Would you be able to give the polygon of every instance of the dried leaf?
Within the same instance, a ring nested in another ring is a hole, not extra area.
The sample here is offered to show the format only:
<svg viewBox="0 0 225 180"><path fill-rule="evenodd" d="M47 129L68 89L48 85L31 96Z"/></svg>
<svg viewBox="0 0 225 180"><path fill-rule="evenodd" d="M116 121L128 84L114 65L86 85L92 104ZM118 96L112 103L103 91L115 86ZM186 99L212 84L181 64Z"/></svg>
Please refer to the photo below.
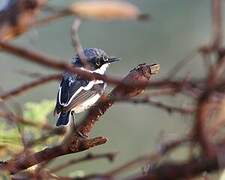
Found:
<svg viewBox="0 0 225 180"><path fill-rule="evenodd" d="M47 0L38 0L34 1L26 0L15 1L11 0L3 0L5 1L0 4L0 40L6 41L12 39L17 36L27 31L32 25L38 13L40 8L46 1Z"/></svg>
<svg viewBox="0 0 225 180"><path fill-rule="evenodd" d="M72 4L69 10L73 13L83 18L89 19L110 20L126 20L147 19L148 16L146 14L142 14L138 8L134 5L128 2L122 1L110 1L102 0L100 1L94 0L92 1L80 2Z"/></svg>

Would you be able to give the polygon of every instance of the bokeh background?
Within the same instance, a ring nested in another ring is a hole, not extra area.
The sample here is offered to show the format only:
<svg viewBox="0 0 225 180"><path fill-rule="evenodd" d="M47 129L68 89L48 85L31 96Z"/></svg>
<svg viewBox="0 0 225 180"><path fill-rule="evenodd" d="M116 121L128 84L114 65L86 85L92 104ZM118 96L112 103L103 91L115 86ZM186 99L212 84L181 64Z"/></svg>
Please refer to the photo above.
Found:
<svg viewBox="0 0 225 180"><path fill-rule="evenodd" d="M79 35L83 47L95 47L104 49L108 54L121 57L122 61L110 67L108 74L118 77L122 77L126 75L129 70L141 63L159 63L161 66L160 74L154 77L154 80L165 77L174 64L188 55L201 45L210 41L211 31L210 0L132 0L131 2L137 5L142 11L151 15L151 20L148 22L116 22L85 21L81 25ZM118 151L119 153L114 163L109 163L103 160L99 160L94 162L84 163L63 170L59 174L64 175L81 169L84 173L104 172L143 154L149 153L155 150L162 134L167 137L177 137L181 136L187 132L192 122L192 117L184 117L178 114L171 114L151 106L145 105L137 105L124 103L114 104L101 119L92 132L92 136L105 136L110 139L105 145L99 146L90 150L92 152L99 152ZM68 17L52 23L47 26L34 29L13 41L17 44L37 50L58 58L62 57L69 62L74 54L74 50L71 44L70 33L70 28L74 18ZM39 72L45 74L49 74L53 72L51 69L45 68L20 60L15 57L0 52L0 81L2 90L8 90L31 80L31 78L20 74L19 71L24 70L31 72ZM16 102L23 106L27 102L39 102L44 99L55 99L59 82L53 82L35 89L23 95L13 99L8 104L12 106ZM188 74L192 76L201 76L204 72L204 67L202 62L198 56L179 75ZM174 97L170 98L159 98L164 102L181 106L189 101L183 97ZM60 6L64 7L74 2L74 0L49 0L49 4ZM85 154L85 152L57 158L55 163ZM182 158L183 152L177 152L175 158ZM55 124L53 115L49 117L52 124ZM77 115L78 120L85 113Z"/></svg>

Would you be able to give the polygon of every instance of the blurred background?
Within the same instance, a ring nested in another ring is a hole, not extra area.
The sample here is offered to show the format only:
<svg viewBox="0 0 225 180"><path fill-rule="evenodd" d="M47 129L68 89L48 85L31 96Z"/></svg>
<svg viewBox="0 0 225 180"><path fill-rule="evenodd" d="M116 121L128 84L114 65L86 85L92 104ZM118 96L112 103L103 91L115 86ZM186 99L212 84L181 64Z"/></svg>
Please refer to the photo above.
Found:
<svg viewBox="0 0 225 180"><path fill-rule="evenodd" d="M111 55L121 57L120 63L115 64L110 67L108 74L118 77L123 77L134 67L141 63L159 63L161 67L160 74L153 77L153 80L165 77L174 64L188 55L201 45L209 41L211 33L210 0L132 0L131 2L139 7L143 12L151 14L151 20L147 22L117 21L112 22L90 21L86 21L82 22L79 34L82 46L101 48ZM59 172L61 176L75 171L81 170L87 173L104 172L139 156L154 151L157 147L162 135L171 138L181 136L187 132L192 122L192 118L184 117L179 114L169 114L164 111L148 105L139 105L123 103L117 103L104 114L101 119L92 132L92 136L106 136L110 140L105 144L89 150L92 152L99 152L118 151L119 153L114 163L110 163L103 160L85 163L70 167L65 170ZM40 51L55 57L67 59L68 63L74 55L74 49L71 43L70 28L74 18L70 17L54 22L47 26L33 29L14 40L14 43ZM21 60L17 60L16 57L0 53L0 74L1 89L6 91L26 82L31 81L32 79L19 73L19 71L24 70L31 72L39 72L45 74L49 74L53 72L51 69L41 67ZM15 98L7 103L13 108L14 103L19 103L22 108L24 103L29 102L39 102L45 99L55 100L58 86L58 82L52 82L46 85L41 86L21 96ZM204 70L202 62L198 56L179 75L187 74L198 77L204 75ZM190 103L185 97L175 97L170 98L160 98L163 102L180 106ZM74 0L60 1L62 0L49 0L49 4L64 7L74 2ZM68 160L72 157L79 157L87 152L83 152L78 154L69 155L57 158L56 162ZM49 116L50 121L54 126L55 122L53 115ZM176 158L182 158L182 150L175 155ZM85 113L77 115L77 119L80 119Z"/></svg>

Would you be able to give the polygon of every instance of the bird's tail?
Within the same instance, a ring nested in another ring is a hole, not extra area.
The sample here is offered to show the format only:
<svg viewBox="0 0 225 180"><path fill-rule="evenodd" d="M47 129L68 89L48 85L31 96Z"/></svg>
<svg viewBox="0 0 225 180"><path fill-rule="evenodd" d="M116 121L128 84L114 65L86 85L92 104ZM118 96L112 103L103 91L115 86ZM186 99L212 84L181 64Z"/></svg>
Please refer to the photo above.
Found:
<svg viewBox="0 0 225 180"><path fill-rule="evenodd" d="M70 117L70 111L68 112L61 112L56 124L56 126L59 126L64 125L64 126L68 124Z"/></svg>

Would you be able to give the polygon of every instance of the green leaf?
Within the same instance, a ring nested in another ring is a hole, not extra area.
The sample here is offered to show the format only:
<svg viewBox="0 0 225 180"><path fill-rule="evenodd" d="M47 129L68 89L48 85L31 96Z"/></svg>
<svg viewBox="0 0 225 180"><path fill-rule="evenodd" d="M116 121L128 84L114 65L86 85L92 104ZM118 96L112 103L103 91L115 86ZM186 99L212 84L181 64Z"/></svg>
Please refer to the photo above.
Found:
<svg viewBox="0 0 225 180"><path fill-rule="evenodd" d="M22 144L20 136L18 132L18 129L14 127L10 127L4 122L3 121L0 125L0 156L4 155L7 150L9 150L15 152L22 148Z"/></svg>
<svg viewBox="0 0 225 180"><path fill-rule="evenodd" d="M32 121L39 122L43 122L47 120L47 116L51 113L52 113L55 105L55 101L53 100L43 100L39 103L37 103L29 102L25 104L24 117L26 119L28 119Z"/></svg>
<svg viewBox="0 0 225 180"><path fill-rule="evenodd" d="M23 113L24 119L35 122L36 123L45 124L48 120L48 115L52 113L55 106L55 100L42 100L42 101L37 103L31 102L26 103L25 105L25 109ZM32 140L40 138L43 134L44 133L42 129L37 128L28 126L21 126L22 129L23 127L23 131L25 135L25 136L29 138L29 140ZM46 147L46 143L50 144L55 143L55 142L57 138L55 137L50 137L47 141L35 144L35 150L40 150L45 147Z"/></svg>
<svg viewBox="0 0 225 180"><path fill-rule="evenodd" d="M18 151L22 150L23 146L20 131L22 132L24 137L27 141L36 139L40 138L43 134L43 129L22 124L18 124L18 127L13 125L14 126L11 126L4 122L3 122L1 123L0 124L0 157L5 157L10 154L13 153L18 153ZM24 119L35 122L36 123L44 124L48 119L48 115L53 111L55 105L55 101L53 100L43 100L39 103L29 102L24 105L25 106L23 114ZM57 139L56 137L50 137L46 142L42 142L36 145L35 144L34 150L39 150L45 147L46 147L46 143L49 144L55 143Z"/></svg>

